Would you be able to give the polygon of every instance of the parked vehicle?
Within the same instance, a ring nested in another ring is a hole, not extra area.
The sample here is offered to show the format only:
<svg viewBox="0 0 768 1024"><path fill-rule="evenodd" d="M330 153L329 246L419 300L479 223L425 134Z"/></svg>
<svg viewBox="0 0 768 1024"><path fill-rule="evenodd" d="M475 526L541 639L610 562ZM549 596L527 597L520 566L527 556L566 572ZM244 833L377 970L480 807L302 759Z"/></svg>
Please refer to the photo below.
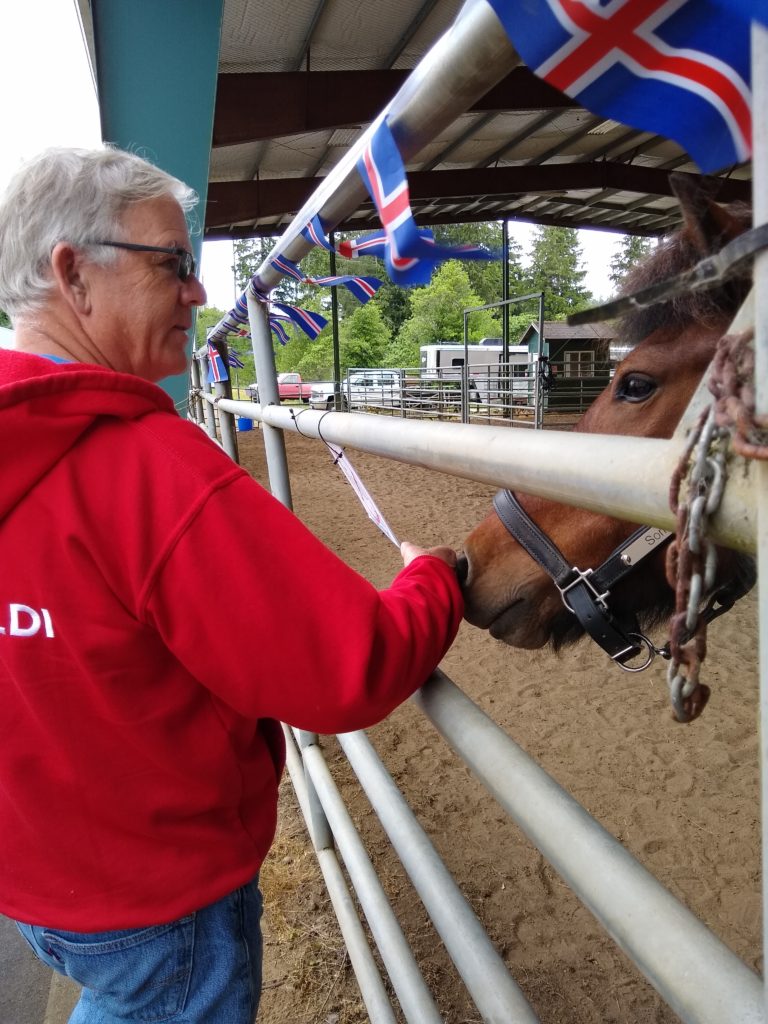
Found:
<svg viewBox="0 0 768 1024"><path fill-rule="evenodd" d="M399 405L401 398L402 384L401 371L394 369L376 369L350 370L340 383L341 405L343 409ZM313 409L334 409L334 382L317 382L312 385L309 401Z"/></svg>
<svg viewBox="0 0 768 1024"><path fill-rule="evenodd" d="M278 393L280 400L293 401L299 400L306 404L309 403L312 386L309 382L303 382L301 375L294 372L285 372L277 375ZM253 401L259 401L258 383L253 383L246 388Z"/></svg>
<svg viewBox="0 0 768 1024"><path fill-rule="evenodd" d="M307 382L303 382L301 375L294 372L279 373L277 378L278 386L278 393L281 400L299 400L305 403L309 402L311 390L311 384Z"/></svg>
<svg viewBox="0 0 768 1024"><path fill-rule="evenodd" d="M469 402L495 402L504 394L511 394L514 401L528 401L531 390L529 383L532 378L533 366L527 345L510 345L508 350L509 364L502 364L503 346L497 339L486 339L481 343L469 344L465 352L464 344L454 343L432 344L420 347L422 381L432 379L448 382L453 378L460 379L466 354L469 358L470 388Z"/></svg>
<svg viewBox="0 0 768 1024"><path fill-rule="evenodd" d="M349 372L342 383L342 404L347 403L350 408L359 407L391 406L399 403L401 395L401 375L399 370L391 369L365 369Z"/></svg>
<svg viewBox="0 0 768 1024"><path fill-rule="evenodd" d="M334 406L335 383L331 382L314 382L311 388L309 403L311 408L315 409L332 410Z"/></svg>

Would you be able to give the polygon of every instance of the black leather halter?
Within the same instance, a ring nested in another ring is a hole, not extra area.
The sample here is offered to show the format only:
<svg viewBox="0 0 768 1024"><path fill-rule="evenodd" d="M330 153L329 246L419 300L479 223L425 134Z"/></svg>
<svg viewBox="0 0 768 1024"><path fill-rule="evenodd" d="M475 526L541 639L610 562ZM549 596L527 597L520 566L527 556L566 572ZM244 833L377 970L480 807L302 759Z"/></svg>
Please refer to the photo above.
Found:
<svg viewBox="0 0 768 1024"><path fill-rule="evenodd" d="M610 612L608 602L612 588L635 568L646 556L650 555L673 536L671 532L655 527L643 526L634 531L598 568L582 570L571 565L550 538L531 520L510 490L500 490L493 499L494 508L502 523L509 532L553 580L567 609L575 615L584 629L620 667L627 671L640 671L647 667L657 653L666 654L664 650L657 648L641 633L634 617L631 622L621 621ZM644 663L634 665L628 664L645 650L646 656Z"/></svg>

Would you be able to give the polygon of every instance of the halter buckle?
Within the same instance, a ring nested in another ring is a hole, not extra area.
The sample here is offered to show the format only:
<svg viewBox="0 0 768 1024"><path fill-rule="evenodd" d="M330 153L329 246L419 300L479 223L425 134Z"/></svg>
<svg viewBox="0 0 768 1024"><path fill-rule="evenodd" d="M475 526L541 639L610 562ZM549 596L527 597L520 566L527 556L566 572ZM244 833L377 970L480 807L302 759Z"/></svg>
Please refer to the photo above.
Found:
<svg viewBox="0 0 768 1024"><path fill-rule="evenodd" d="M562 587L556 584L564 604L567 609L573 614L575 614L574 610L571 606L566 598L567 591L583 582L587 588L591 593L596 603L600 606L603 611L608 612L607 598L610 594L609 589L601 593L594 587L589 578L594 573L594 569L581 570L577 567L572 567L572 571L576 576L569 583Z"/></svg>

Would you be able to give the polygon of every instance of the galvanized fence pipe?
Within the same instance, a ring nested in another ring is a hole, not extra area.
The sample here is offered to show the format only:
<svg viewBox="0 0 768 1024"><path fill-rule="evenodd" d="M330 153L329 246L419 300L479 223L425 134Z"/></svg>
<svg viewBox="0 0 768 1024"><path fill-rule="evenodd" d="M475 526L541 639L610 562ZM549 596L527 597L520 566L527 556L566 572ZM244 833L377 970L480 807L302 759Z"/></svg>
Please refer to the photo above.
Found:
<svg viewBox="0 0 768 1024"><path fill-rule="evenodd" d="M688 1024L764 1024L762 980L680 902L495 723L440 671L412 698L456 752L625 951L678 1016Z"/></svg>
<svg viewBox="0 0 768 1024"><path fill-rule="evenodd" d="M371 933L378 948L405 1017L409 1024L441 1024L442 1020L374 869L318 746L311 746L302 750L304 761L332 828L338 848L366 917Z"/></svg>
<svg viewBox="0 0 768 1024"><path fill-rule="evenodd" d="M756 465L758 518L758 599L760 695L760 736L762 787L762 825L763 879L768 879L768 461L762 460ZM753 224L768 224L768 126L765 113L768 108L768 30L754 21L752 25L752 66L753 110L760 115L753 117ZM768 254L765 250L756 256L754 272L755 308L755 410L758 421L768 422ZM768 900L763 890L763 950L768 949ZM766 988L765 1005L768 1020L768 988Z"/></svg>
<svg viewBox="0 0 768 1024"><path fill-rule="evenodd" d="M213 383L214 404L219 414L219 429L222 447L234 462L239 462L239 456L236 435L235 414L230 410L221 407L221 401L231 398L231 389L227 380Z"/></svg>
<svg viewBox="0 0 768 1024"><path fill-rule="evenodd" d="M222 403L224 407L284 429L409 464L417 465L469 479L519 490L631 521L675 529L675 519L668 505L668 484L683 449L683 439L632 438L629 445L627 437L555 431L517 431L502 427L393 418L366 414L325 413L240 402ZM719 512L712 520L712 539L739 550L755 551L754 467L740 465L739 471L731 474Z"/></svg>
<svg viewBox="0 0 768 1024"><path fill-rule="evenodd" d="M201 391L201 380L200 365L198 360L194 354L193 354L190 364L190 378L191 400L188 404L190 418L197 424L202 424L204 416L203 405L200 393Z"/></svg>
<svg viewBox="0 0 768 1024"><path fill-rule="evenodd" d="M340 734L337 739L413 884L484 1021L490 1024L537 1024L538 1019L461 891L364 732Z"/></svg>
<svg viewBox="0 0 768 1024"><path fill-rule="evenodd" d="M331 847L318 848L315 842L315 851L349 956L371 1024L396 1024L396 1018L353 900L350 895L335 849ZM284 725L283 730L286 742L286 764L300 808L314 844L315 838L312 833L311 814L303 761L297 748L290 729Z"/></svg>
<svg viewBox="0 0 768 1024"><path fill-rule="evenodd" d="M279 404L279 395L272 339L266 307L249 294L247 300L251 335L260 403L264 406ZM263 438L272 494L288 508L292 510L292 499L283 432L266 421L262 421L264 425ZM240 403L247 407L252 403Z"/></svg>
<svg viewBox="0 0 768 1024"><path fill-rule="evenodd" d="M211 385L207 379L207 369L208 363L207 356L202 356L198 358L199 366L199 371L201 383L201 396L204 400L205 427L209 437L218 442L218 433L216 427L216 415L213 403L213 394Z"/></svg>

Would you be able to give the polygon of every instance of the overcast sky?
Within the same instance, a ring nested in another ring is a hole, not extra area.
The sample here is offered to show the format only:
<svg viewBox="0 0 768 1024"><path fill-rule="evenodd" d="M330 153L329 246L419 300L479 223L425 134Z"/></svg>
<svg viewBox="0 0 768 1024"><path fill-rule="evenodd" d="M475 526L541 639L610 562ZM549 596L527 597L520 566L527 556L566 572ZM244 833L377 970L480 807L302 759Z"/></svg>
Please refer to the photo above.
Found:
<svg viewBox="0 0 768 1024"><path fill-rule="evenodd" d="M0 38L3 42L3 53L0 62L0 93L3 97L2 142L0 146L0 190L22 161L49 145L94 146L101 142L95 90L80 29L75 0L0 0ZM204 242L201 273L211 304L228 310L236 298L232 277L232 242ZM583 231L579 235L587 276L584 284L599 298L607 297L611 290L607 274L619 236L609 232ZM528 251L532 227L525 224L510 224L511 232Z"/></svg>

